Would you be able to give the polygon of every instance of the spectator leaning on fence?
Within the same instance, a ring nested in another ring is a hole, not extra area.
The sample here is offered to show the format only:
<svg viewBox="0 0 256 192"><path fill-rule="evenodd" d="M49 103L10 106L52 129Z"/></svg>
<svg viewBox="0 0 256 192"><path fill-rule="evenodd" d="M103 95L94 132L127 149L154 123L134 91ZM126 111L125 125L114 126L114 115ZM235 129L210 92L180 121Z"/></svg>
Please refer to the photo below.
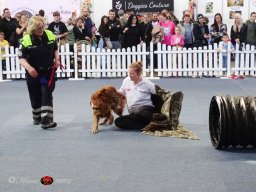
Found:
<svg viewBox="0 0 256 192"><path fill-rule="evenodd" d="M150 24L149 15L146 13L145 12L143 16L143 20L140 24L142 31L144 42L145 42L148 49L149 50L150 43L152 39L152 31L153 27L151 23Z"/></svg>
<svg viewBox="0 0 256 192"><path fill-rule="evenodd" d="M48 29L53 32L56 36L56 38L61 44L65 44L66 42L66 37L68 34L68 30L65 24L65 23L62 22L60 17L60 13L57 11L53 13L53 15L54 21L49 24Z"/></svg>
<svg viewBox="0 0 256 192"><path fill-rule="evenodd" d="M250 15L250 19L246 21L247 29L247 34L246 43L252 45L256 46L256 12L252 12Z"/></svg>
<svg viewBox="0 0 256 192"><path fill-rule="evenodd" d="M219 43L222 39L222 37L223 33L227 33L227 25L222 23L222 17L220 13L216 13L218 14L215 14L214 19L214 23L211 25L210 29L210 33L212 36L211 40L211 44L215 43Z"/></svg>
<svg viewBox="0 0 256 192"><path fill-rule="evenodd" d="M178 26L181 28L181 34L183 34L185 39L185 43L184 47L189 48L193 48L193 23L191 23L191 20L189 15L183 15L183 16L182 20Z"/></svg>
<svg viewBox="0 0 256 192"><path fill-rule="evenodd" d="M56 127L57 125L53 120L53 98L52 94L54 90L55 86L54 74L56 69L58 68L60 64L58 47L56 41L55 36L52 32L48 30L44 30L45 25L42 17L38 16L34 16L30 18L28 23L27 32L28 34L23 37L21 41L22 46L19 52L20 63L26 70L26 80L30 98L32 108L33 120L33 124L37 125L41 124L41 127L45 129L50 128Z"/></svg>
<svg viewBox="0 0 256 192"><path fill-rule="evenodd" d="M4 33L0 31L0 42L1 54L2 66L2 70L4 71L6 70L6 66L5 57L2 56L5 54L5 47L8 46L9 46L9 44L7 40L5 40L5 38Z"/></svg>
<svg viewBox="0 0 256 192"><path fill-rule="evenodd" d="M243 23L243 18L242 20L241 14L237 13L236 12L234 19L234 23L231 28L231 41L234 46L238 45L241 50L242 46L242 43L245 43L247 34L247 25Z"/></svg>
<svg viewBox="0 0 256 192"><path fill-rule="evenodd" d="M106 48L112 48L112 45L110 40L110 36L108 22L108 17L105 15L101 17L101 23L99 27L98 31L101 37L99 41L99 45L97 46L101 49Z"/></svg>
<svg viewBox="0 0 256 192"><path fill-rule="evenodd" d="M139 24L138 17L136 15L132 14L131 14L128 19L126 26L125 26L123 31L124 35L124 47L126 48L134 46L136 46L142 42L140 41L144 41L144 38L142 29Z"/></svg>
<svg viewBox="0 0 256 192"><path fill-rule="evenodd" d="M121 44L119 39L120 35L122 32L122 27L120 21L116 19L116 14L114 9L110 9L112 10L109 10L109 24L108 24L109 26L110 40L112 44L112 48L115 49L121 49Z"/></svg>
<svg viewBox="0 0 256 192"><path fill-rule="evenodd" d="M182 48L184 45L184 36L185 35L181 34L181 28L178 26L176 26L175 29L175 34L171 36L171 46L173 46L177 48Z"/></svg>
<svg viewBox="0 0 256 192"><path fill-rule="evenodd" d="M229 37L227 33L223 33L222 36L222 41L219 42L219 51L223 52L222 53L222 60L223 64L222 66L224 69L225 67L227 72L227 68L228 55L228 51L232 52L234 49L234 47L232 43L230 43L230 48L228 47L229 45Z"/></svg>
<svg viewBox="0 0 256 192"><path fill-rule="evenodd" d="M73 28L73 32L75 37L75 41L81 41L82 43L89 44L91 43L91 40L89 36L91 34L89 34L87 29L85 25L84 26L84 21L82 17L78 17L76 25Z"/></svg>
<svg viewBox="0 0 256 192"><path fill-rule="evenodd" d="M195 47L199 47L208 46L208 39L212 38L211 37L210 33L209 35L209 30L208 25L205 24L205 19L203 15L202 14L198 14L197 17L197 21L194 25L193 31L194 41L193 46Z"/></svg>

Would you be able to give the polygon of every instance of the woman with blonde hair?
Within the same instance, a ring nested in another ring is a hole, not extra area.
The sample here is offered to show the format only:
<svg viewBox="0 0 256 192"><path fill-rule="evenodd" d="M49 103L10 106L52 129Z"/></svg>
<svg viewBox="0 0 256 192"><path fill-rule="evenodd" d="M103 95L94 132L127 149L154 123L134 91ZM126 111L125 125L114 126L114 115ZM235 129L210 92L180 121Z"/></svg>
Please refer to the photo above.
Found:
<svg viewBox="0 0 256 192"><path fill-rule="evenodd" d="M29 19L27 30L27 34L21 40L21 47L19 53L19 59L20 63L26 70L26 80L30 99L32 108L33 120L33 125L38 125L40 124L43 129L53 128L57 126L56 122L53 121L53 98L52 94L54 90L55 86L54 72L60 65L59 55L58 48L56 40L56 36L50 31L44 29L45 27L44 19L40 16L34 16Z"/></svg>
<svg viewBox="0 0 256 192"><path fill-rule="evenodd" d="M234 19L234 23L231 28L231 41L234 46L238 45L242 46L240 45L246 41L247 33L247 25L243 23L243 20L241 14L237 13L236 12Z"/></svg>
<svg viewBox="0 0 256 192"><path fill-rule="evenodd" d="M126 96L127 102L128 111L128 115L121 116L115 119L115 125L120 128L127 129L135 129L139 130L143 128L151 122L153 115L156 111L151 99L151 94L155 94L156 92L155 84L150 81L142 76L142 62L135 62L130 64L128 74L129 72L129 76L124 79L121 87L119 90L120 93Z"/></svg>

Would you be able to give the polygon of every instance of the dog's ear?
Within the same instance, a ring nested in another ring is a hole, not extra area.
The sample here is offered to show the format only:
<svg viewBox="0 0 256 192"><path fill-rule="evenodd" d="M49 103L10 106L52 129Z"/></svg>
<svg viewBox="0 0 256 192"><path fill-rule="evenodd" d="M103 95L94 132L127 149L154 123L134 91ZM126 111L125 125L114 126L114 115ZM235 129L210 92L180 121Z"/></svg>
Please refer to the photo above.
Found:
<svg viewBox="0 0 256 192"><path fill-rule="evenodd" d="M91 104L92 105L98 105L103 102L102 98L100 96L100 92L96 92L92 94L91 97L91 102L90 100Z"/></svg>

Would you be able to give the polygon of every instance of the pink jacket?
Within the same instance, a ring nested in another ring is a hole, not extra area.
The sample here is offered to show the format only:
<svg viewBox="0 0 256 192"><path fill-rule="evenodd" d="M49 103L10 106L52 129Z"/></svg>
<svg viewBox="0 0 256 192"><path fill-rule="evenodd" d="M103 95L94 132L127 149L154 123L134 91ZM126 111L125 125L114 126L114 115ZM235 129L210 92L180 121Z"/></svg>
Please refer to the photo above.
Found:
<svg viewBox="0 0 256 192"><path fill-rule="evenodd" d="M171 40L171 36L174 34L175 26L174 22L172 21L167 21L165 22L159 22L159 24L161 27L163 31L164 37L162 41L162 44L170 45Z"/></svg>
<svg viewBox="0 0 256 192"><path fill-rule="evenodd" d="M183 47L185 43L184 40L184 35L180 34L179 35L175 34L176 35L172 35L171 38L171 44L170 42L171 46L178 46Z"/></svg>

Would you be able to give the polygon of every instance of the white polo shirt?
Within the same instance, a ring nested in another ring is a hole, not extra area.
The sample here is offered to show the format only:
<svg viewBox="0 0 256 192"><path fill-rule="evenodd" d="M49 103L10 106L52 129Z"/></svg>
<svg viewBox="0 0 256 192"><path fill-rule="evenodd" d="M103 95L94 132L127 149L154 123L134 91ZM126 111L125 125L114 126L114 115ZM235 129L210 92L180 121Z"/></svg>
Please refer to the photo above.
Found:
<svg viewBox="0 0 256 192"><path fill-rule="evenodd" d="M133 81L131 81L130 77L126 77L123 81L121 88L118 90L126 96L128 109L130 111L138 107L145 106L153 106L151 98L151 94L155 94L156 93L155 86L152 82L147 79L142 78L142 81L135 85Z"/></svg>

